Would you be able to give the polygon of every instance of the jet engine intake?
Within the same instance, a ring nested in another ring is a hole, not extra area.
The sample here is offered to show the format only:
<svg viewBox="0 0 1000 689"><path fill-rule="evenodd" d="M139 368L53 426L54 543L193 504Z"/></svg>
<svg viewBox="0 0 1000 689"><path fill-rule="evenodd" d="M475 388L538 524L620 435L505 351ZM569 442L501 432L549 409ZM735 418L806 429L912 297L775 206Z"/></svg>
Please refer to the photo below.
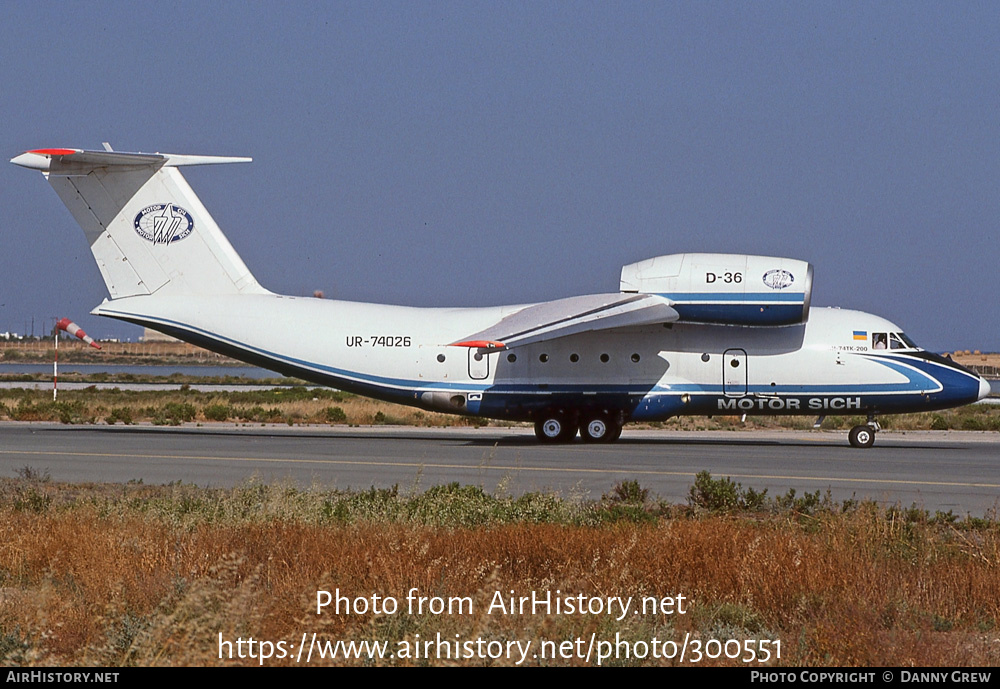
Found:
<svg viewBox="0 0 1000 689"><path fill-rule="evenodd" d="M680 316L679 322L753 326L781 326L803 323L808 320L812 284L813 268L808 262L794 259L732 254L689 254L660 256L623 266L621 273L621 292L655 294L667 298Z"/></svg>

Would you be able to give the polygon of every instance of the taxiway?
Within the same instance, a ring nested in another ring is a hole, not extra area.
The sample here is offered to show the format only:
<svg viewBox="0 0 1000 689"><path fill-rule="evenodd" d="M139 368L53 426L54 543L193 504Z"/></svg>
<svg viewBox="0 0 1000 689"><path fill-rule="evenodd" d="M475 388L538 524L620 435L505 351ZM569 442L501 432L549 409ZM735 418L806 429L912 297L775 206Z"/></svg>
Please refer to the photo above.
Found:
<svg viewBox="0 0 1000 689"><path fill-rule="evenodd" d="M697 472L705 470L775 496L794 488L799 493L829 490L835 500L870 498L884 503L983 516L1000 505L1000 434L965 432L881 432L874 449L860 452L848 446L844 433L795 431L715 432L626 431L619 443L608 445L538 445L529 429L494 428L466 429L307 427L214 425L210 427L75 426L12 423L0 423L0 475L13 477L25 466L48 472L52 480L70 482L124 482L135 479L156 484L177 481L227 488L255 476L264 481L289 480L301 485L362 489L394 485L420 490L452 480L514 495L533 490L555 490L566 496L599 497L620 481L634 479L660 497L683 504Z"/></svg>

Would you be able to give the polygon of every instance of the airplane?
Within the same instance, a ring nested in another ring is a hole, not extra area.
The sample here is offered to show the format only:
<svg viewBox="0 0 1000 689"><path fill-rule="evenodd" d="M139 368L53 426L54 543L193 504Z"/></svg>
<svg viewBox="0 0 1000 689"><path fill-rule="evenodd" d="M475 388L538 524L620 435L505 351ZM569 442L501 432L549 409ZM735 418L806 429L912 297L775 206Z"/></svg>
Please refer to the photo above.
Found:
<svg viewBox="0 0 1000 689"><path fill-rule="evenodd" d="M182 176L181 166L249 162L251 158L117 152L105 143L105 150L33 149L11 159L13 164L42 172L82 228L110 294L92 313L143 326L253 365L361 395L442 412L533 423L538 441L552 443L617 441L625 423L660 421L679 415L864 415L867 421L850 429L849 445L864 449L873 445L880 415L935 410L973 403L990 393L989 382L947 358L921 349L897 325L872 314L837 308L810 308L814 267L802 260L749 255L693 253L658 256L622 267L619 292L572 297L534 304L477 308L422 308L278 295L260 285Z"/></svg>

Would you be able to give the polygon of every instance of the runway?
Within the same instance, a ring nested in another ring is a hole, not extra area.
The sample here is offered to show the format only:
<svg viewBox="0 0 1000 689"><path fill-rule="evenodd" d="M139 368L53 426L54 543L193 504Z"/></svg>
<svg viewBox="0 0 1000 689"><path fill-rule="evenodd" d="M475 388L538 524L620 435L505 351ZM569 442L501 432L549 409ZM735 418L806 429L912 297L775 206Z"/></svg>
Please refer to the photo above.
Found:
<svg viewBox="0 0 1000 689"><path fill-rule="evenodd" d="M810 431L723 432L628 431L613 445L537 445L531 430L502 428L458 429L310 427L242 427L224 423L208 427L76 426L0 422L0 475L14 477L25 465L50 474L52 480L70 482L125 482L133 479L155 484L179 481L206 486L229 487L255 476L269 482L284 480L332 488L399 487L420 490L452 480L514 495L537 490L556 490L566 497L599 498L619 481L634 479L653 494L683 504L697 472L705 470L775 496L794 488L798 493L830 490L834 500L871 498L883 503L983 516L1000 505L1000 434L968 432L882 432L871 451L849 448L844 432Z"/></svg>

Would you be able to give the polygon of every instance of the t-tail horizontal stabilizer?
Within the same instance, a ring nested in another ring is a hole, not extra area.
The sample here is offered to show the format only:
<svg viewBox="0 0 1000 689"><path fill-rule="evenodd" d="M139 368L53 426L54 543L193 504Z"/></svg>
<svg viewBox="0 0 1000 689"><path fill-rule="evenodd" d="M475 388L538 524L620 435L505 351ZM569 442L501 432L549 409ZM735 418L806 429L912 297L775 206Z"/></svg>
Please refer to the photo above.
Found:
<svg viewBox="0 0 1000 689"><path fill-rule="evenodd" d="M266 294L179 171L178 166L247 162L251 158L137 153L51 148L30 150L10 160L23 167L42 171L85 233L112 299L153 294L168 296L193 295Z"/></svg>
<svg viewBox="0 0 1000 689"><path fill-rule="evenodd" d="M120 166L139 166L176 167L188 165L201 165L252 162L252 157L235 157L135 153L108 151L91 151L78 149L52 148L32 150L12 158L11 162L23 167L48 172L52 174L71 174L74 168L89 171L97 167Z"/></svg>

